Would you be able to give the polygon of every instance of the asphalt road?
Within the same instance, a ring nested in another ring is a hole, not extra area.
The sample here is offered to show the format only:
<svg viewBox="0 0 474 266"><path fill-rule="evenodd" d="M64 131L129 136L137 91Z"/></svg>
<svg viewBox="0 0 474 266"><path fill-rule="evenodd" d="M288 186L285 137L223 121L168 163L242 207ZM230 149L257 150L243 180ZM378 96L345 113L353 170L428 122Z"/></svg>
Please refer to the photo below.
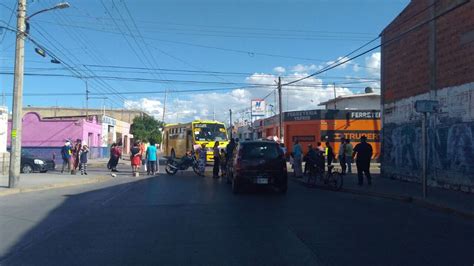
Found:
<svg viewBox="0 0 474 266"><path fill-rule="evenodd" d="M474 265L474 223L470 220L396 201L307 188L290 181L288 195L280 195L270 190L261 190L241 195L233 195L229 186L224 181L197 177L190 171L173 176L161 175L149 178L130 178L128 173L120 173L119 177L106 183L8 196L0 198L0 265Z"/></svg>

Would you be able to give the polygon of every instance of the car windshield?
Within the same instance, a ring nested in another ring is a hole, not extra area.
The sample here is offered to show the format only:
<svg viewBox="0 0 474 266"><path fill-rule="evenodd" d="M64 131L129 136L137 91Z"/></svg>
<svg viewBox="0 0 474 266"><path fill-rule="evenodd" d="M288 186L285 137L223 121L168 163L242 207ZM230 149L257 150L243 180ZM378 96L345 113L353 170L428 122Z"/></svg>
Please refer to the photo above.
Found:
<svg viewBox="0 0 474 266"><path fill-rule="evenodd" d="M279 150L277 146L273 143L247 143L243 145L243 149L242 158L247 159L274 159L278 158L279 154Z"/></svg>
<svg viewBox="0 0 474 266"><path fill-rule="evenodd" d="M222 141L227 140L227 136L226 131L224 125L218 124L206 124L203 123L199 124L194 124L194 132L195 140L198 141Z"/></svg>

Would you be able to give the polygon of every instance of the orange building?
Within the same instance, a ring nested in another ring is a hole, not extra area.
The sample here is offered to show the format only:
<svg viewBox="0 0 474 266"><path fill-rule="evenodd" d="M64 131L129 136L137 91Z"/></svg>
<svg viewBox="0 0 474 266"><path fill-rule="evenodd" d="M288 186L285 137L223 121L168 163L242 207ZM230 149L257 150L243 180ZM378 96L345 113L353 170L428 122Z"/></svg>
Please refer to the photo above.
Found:
<svg viewBox="0 0 474 266"><path fill-rule="evenodd" d="M374 159L378 159L380 155L380 134L381 126L380 111L376 110L310 110L306 111L301 111L285 112L283 120L283 137L285 145L291 153L294 141L298 139L306 153L309 143L316 147L317 142L321 142L330 141L336 155L339 148L341 137L349 138L354 146L358 143L361 136L365 135L368 141L372 146L374 150ZM265 138L275 137L279 135L278 115L262 120L256 121L258 134Z"/></svg>

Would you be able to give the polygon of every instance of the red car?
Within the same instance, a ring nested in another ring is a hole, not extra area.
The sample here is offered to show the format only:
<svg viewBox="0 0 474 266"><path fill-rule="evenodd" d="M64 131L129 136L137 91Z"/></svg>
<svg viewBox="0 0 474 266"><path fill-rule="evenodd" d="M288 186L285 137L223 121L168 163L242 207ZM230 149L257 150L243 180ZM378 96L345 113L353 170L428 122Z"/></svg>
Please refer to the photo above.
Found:
<svg viewBox="0 0 474 266"><path fill-rule="evenodd" d="M280 193L286 193L288 185L287 169L286 162L283 152L277 142L263 140L261 141L243 141L238 144L232 158L232 161L228 168L227 175L227 179L228 183L232 183L232 190L235 194L241 192L244 187L249 186L273 186L278 188Z"/></svg>

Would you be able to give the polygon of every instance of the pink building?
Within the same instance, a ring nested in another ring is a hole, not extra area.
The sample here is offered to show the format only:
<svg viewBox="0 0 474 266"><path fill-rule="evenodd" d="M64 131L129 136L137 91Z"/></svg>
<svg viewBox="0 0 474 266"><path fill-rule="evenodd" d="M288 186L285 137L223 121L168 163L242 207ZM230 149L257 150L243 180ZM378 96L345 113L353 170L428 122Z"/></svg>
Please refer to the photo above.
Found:
<svg viewBox="0 0 474 266"><path fill-rule="evenodd" d="M56 160L60 160L60 149L64 144L65 140L69 139L74 141L79 138L91 148L91 157L95 158L107 156L107 147L101 147L102 133L102 124L98 121L96 116L91 116L87 121L84 117L73 119L57 119L53 118L43 119L37 113L31 112L25 114L23 118L22 137L22 146L25 151L47 158L55 157ZM9 121L8 128L8 146L11 146L11 121Z"/></svg>

